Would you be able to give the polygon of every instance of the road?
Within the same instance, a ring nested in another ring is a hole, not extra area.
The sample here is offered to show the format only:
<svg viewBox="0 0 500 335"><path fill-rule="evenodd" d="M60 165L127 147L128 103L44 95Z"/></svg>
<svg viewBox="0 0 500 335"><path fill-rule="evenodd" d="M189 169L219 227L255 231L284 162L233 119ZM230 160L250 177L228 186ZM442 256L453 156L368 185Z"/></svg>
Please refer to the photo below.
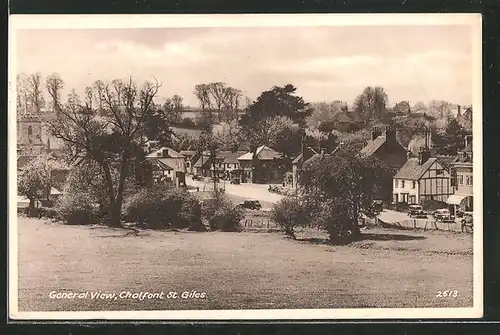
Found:
<svg viewBox="0 0 500 335"><path fill-rule="evenodd" d="M222 181L218 184L220 188L225 189L225 193L229 195L233 195L239 197L250 200L250 199L257 200L274 204L283 198L283 196L275 193L270 193L268 190L269 185L265 184L251 184L243 183L238 185L232 184L228 181ZM188 186L199 187L200 191L209 191L213 190L213 182L207 181L202 181L192 180L191 176L186 176L186 182Z"/></svg>

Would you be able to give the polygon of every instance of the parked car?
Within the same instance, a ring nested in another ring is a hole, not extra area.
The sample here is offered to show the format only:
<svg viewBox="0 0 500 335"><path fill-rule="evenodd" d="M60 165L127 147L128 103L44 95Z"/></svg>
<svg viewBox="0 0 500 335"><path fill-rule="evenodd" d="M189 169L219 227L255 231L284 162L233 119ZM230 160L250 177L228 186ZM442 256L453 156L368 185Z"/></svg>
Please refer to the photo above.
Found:
<svg viewBox="0 0 500 335"><path fill-rule="evenodd" d="M461 221L461 228L462 232L464 231L468 231L472 232L473 228L473 218L472 214L465 212L462 220Z"/></svg>
<svg viewBox="0 0 500 335"><path fill-rule="evenodd" d="M239 185L240 183L240 179L238 178L232 178L230 183L232 184L236 184Z"/></svg>
<svg viewBox="0 0 500 335"><path fill-rule="evenodd" d="M415 212L412 216L414 218L420 218L427 219L428 217L428 213L423 210L419 210Z"/></svg>
<svg viewBox="0 0 500 335"><path fill-rule="evenodd" d="M417 214L423 211L423 207L420 205L410 205L408 210L408 214L411 218L412 217Z"/></svg>
<svg viewBox="0 0 500 335"><path fill-rule="evenodd" d="M375 200L374 199L373 204L376 210L381 211L383 210L383 201L381 200Z"/></svg>
<svg viewBox="0 0 500 335"><path fill-rule="evenodd" d="M241 203L237 205L242 208L259 210L263 207L262 206L258 200L246 200Z"/></svg>
<svg viewBox="0 0 500 335"><path fill-rule="evenodd" d="M455 219L455 217L450 213L449 209L439 209L435 211L434 211L432 215L436 221L454 221Z"/></svg>

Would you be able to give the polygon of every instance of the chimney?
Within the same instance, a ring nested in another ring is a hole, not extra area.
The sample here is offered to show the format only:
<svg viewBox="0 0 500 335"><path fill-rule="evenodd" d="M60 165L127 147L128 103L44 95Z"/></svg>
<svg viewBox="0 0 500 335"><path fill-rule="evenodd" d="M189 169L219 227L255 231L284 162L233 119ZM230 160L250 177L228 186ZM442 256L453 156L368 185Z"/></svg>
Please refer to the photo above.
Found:
<svg viewBox="0 0 500 335"><path fill-rule="evenodd" d="M385 128L385 133L386 141L389 142L393 142L393 144L396 140L396 134L392 126L388 125Z"/></svg>
<svg viewBox="0 0 500 335"><path fill-rule="evenodd" d="M422 165L430 159L430 151L428 148L424 147L425 148L421 148L418 154L418 161L419 165Z"/></svg>
<svg viewBox="0 0 500 335"><path fill-rule="evenodd" d="M326 153L326 148L322 148L320 149L321 151L321 156L323 157Z"/></svg>
<svg viewBox="0 0 500 335"><path fill-rule="evenodd" d="M302 139L301 146L302 161L305 161L311 158L312 154L311 150L308 148L304 142L304 139Z"/></svg>
<svg viewBox="0 0 500 335"><path fill-rule="evenodd" d="M371 134L371 138L372 142L374 140L381 135L382 135L382 133L378 127L374 127L372 130Z"/></svg>
<svg viewBox="0 0 500 335"><path fill-rule="evenodd" d="M459 105L457 106L458 112L457 113L457 117L460 117L461 115L461 106Z"/></svg>
<svg viewBox="0 0 500 335"><path fill-rule="evenodd" d="M168 149L162 149L162 157L168 157L169 156L168 153Z"/></svg>

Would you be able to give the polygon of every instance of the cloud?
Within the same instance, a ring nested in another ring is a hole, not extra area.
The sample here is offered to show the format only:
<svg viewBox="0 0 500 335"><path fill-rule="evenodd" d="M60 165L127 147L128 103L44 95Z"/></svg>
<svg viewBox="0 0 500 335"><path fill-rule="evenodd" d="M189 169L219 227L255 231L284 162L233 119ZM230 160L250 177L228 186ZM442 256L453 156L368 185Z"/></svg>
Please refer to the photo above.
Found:
<svg viewBox="0 0 500 335"><path fill-rule="evenodd" d="M227 28L131 29L53 30L19 31L18 36L18 72L41 72L45 75L58 71L69 86L82 93L85 86L98 79L107 80L131 76L140 81L157 78L164 83L160 94L166 96L181 94L189 105L197 103L192 93L194 85L208 82L223 81L242 90L252 98L275 85L294 84L307 101L352 100L368 85L385 87L391 101L441 99L462 103L470 103L472 86L471 73L472 66L471 31L467 26L402 26L398 27L339 27Z"/></svg>

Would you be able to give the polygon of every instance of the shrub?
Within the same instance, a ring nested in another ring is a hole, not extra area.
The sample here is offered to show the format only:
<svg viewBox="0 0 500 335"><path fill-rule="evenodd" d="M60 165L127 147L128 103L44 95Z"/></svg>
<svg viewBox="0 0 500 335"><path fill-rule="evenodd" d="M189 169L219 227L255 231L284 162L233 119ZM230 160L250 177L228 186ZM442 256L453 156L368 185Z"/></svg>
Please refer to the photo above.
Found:
<svg viewBox="0 0 500 335"><path fill-rule="evenodd" d="M195 128L196 126L195 122L190 118L188 117L184 118L183 118L181 122L180 121L179 126L186 128Z"/></svg>
<svg viewBox="0 0 500 335"><path fill-rule="evenodd" d="M171 188L165 185L154 185L156 186L144 189L129 197L126 201L123 208L123 214L126 221L134 221L149 228L157 229L166 228L190 228L194 230L202 230L201 225L201 207L198 201L189 193L184 190Z"/></svg>
<svg viewBox="0 0 500 335"><path fill-rule="evenodd" d="M70 225L84 225L97 223L98 217L97 208L93 206L91 200L87 194L83 193L70 192L68 193L64 193L57 202L55 208L55 213L57 213L57 218Z"/></svg>
<svg viewBox="0 0 500 335"><path fill-rule="evenodd" d="M310 208L308 207L303 199L299 197L285 197L275 205L271 212L271 218L281 229L285 234L295 239L295 228L301 226L305 226L308 224L311 212Z"/></svg>
<svg viewBox="0 0 500 335"><path fill-rule="evenodd" d="M214 231L218 230L226 232L231 232L240 231L240 222L244 216L244 211L228 202L220 203L218 207L213 214L209 219L209 225L211 230Z"/></svg>

